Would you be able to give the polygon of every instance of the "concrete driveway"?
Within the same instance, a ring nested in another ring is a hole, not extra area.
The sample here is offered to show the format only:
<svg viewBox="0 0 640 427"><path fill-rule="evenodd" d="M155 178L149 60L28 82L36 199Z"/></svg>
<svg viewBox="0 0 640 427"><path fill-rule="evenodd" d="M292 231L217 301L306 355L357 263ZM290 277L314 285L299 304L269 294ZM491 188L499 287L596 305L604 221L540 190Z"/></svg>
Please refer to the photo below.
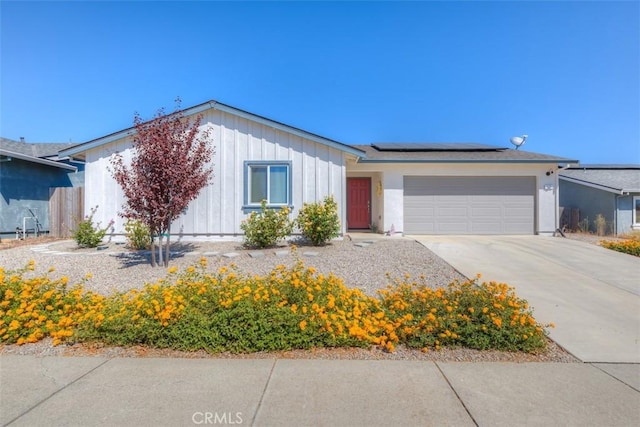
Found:
<svg viewBox="0 0 640 427"><path fill-rule="evenodd" d="M640 258L620 253L594 245L569 239L537 236L411 236L442 258L467 277L473 277L478 273L482 273L482 280L504 282L516 288L517 295L527 300L533 308L536 319L542 323L554 322L557 327L549 331L552 339L584 362L640 363Z"/></svg>

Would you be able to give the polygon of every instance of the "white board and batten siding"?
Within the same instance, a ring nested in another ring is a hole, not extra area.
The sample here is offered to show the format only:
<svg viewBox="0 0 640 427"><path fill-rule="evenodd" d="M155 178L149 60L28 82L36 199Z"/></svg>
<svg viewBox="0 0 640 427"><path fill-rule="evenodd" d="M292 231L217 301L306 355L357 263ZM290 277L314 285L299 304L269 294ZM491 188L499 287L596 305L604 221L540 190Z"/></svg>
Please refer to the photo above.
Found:
<svg viewBox="0 0 640 427"><path fill-rule="evenodd" d="M211 140L214 147L212 183L201 190L197 198L191 202L184 214L173 223L171 229L172 235L181 234L187 236L222 236L243 234L239 224L249 215L243 210L244 198L244 162L266 160L291 161L293 211L290 218L294 218L304 203L319 201L332 194L339 205L341 224L346 216L346 154L340 150L270 126L218 110L209 109L203 112L202 126L211 126ZM111 218L115 220L115 234L124 233L124 220L118 216L124 201L122 191L109 172L111 156L118 151L128 160L131 155L131 138L127 137L87 151L85 175L87 188L92 189L85 194L86 212L93 206L100 206L93 220L106 224Z"/></svg>

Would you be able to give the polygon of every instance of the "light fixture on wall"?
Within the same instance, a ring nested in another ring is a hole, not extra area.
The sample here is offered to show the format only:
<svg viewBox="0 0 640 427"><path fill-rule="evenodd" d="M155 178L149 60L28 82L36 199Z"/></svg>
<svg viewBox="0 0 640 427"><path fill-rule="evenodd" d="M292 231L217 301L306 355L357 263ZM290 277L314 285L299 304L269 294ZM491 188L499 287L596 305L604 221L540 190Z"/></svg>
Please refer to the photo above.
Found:
<svg viewBox="0 0 640 427"><path fill-rule="evenodd" d="M376 185L376 193L378 197L382 196L383 191L382 186L382 182L380 181L378 181Z"/></svg>

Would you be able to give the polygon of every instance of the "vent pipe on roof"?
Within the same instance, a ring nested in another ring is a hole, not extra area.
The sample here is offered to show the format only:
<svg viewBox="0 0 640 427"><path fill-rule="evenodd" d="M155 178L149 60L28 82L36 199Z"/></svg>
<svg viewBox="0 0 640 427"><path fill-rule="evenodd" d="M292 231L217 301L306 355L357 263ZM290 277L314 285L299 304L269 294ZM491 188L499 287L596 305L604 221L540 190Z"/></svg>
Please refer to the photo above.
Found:
<svg viewBox="0 0 640 427"><path fill-rule="evenodd" d="M21 136L20 138L20 142L23 143L25 142L25 137Z"/></svg>

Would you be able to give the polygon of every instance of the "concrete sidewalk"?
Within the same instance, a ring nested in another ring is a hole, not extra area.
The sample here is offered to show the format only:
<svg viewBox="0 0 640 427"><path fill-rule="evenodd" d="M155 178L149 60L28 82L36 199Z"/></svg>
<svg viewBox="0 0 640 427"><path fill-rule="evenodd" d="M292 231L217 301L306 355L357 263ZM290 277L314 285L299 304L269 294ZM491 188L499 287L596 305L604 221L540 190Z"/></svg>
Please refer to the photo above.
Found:
<svg viewBox="0 0 640 427"><path fill-rule="evenodd" d="M478 272L482 274L482 280L503 282L515 287L517 295L527 300L533 308L536 319L542 323L555 322L556 328L550 330L550 337L567 350L584 362L624 363L640 363L640 258L606 249L595 245L568 239L537 236L413 236L420 242L467 277L475 277Z"/></svg>
<svg viewBox="0 0 640 427"><path fill-rule="evenodd" d="M556 426L640 426L640 365L599 365L575 363L450 363L415 361L386 361L238 359L175 359L0 356L0 424L15 426L130 426L148 425L171 426L209 425L346 426L468 426L510 426L519 425Z"/></svg>

